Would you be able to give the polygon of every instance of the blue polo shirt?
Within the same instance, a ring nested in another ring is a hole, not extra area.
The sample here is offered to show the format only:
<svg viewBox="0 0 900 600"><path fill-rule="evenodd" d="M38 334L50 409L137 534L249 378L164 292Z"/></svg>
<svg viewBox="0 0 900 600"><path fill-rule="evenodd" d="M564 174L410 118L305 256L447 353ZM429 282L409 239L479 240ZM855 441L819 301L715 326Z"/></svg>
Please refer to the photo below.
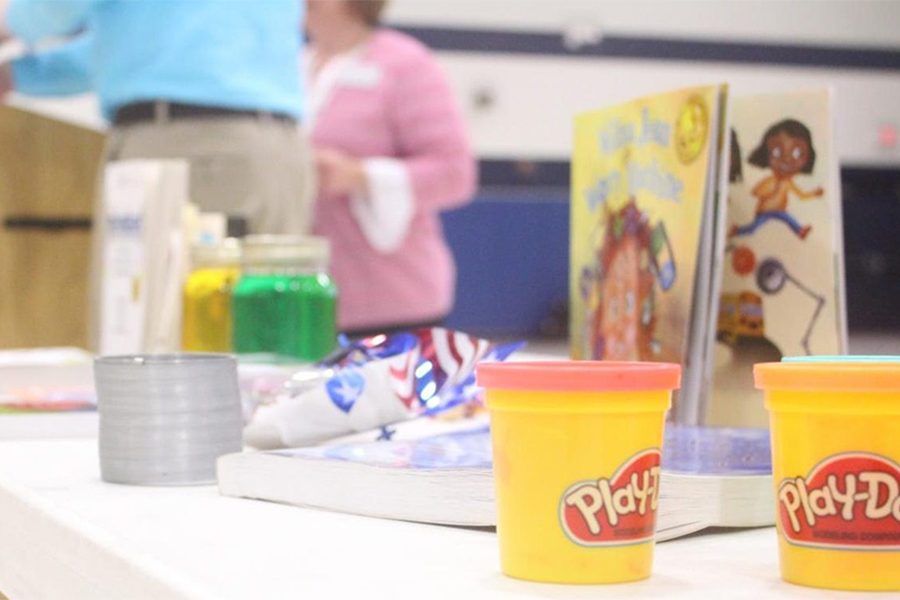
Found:
<svg viewBox="0 0 900 600"><path fill-rule="evenodd" d="M119 107L133 102L161 100L216 107L279 112L299 118L302 101L299 65L301 10L301 0L11 0L7 16L8 29L28 44L83 31L89 32L68 45L19 60L14 66L14 79L21 92L43 95L64 94L96 89L105 118L111 119Z"/></svg>

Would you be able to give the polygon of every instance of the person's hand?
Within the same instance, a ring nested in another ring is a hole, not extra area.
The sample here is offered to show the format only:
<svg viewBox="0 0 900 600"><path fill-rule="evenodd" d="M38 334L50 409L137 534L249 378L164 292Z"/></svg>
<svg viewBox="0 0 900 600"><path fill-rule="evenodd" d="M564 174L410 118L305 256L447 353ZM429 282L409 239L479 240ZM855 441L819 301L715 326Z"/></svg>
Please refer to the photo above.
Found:
<svg viewBox="0 0 900 600"><path fill-rule="evenodd" d="M320 149L315 152L315 161L317 172L320 192L329 195L351 195L365 193L367 185L365 172L361 161L349 155L337 150L327 149Z"/></svg>

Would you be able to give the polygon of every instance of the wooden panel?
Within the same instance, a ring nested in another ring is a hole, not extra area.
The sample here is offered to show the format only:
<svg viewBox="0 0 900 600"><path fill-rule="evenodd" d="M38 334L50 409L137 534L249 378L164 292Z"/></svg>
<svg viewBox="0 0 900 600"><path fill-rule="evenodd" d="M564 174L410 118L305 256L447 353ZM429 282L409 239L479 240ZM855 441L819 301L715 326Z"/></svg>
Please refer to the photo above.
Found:
<svg viewBox="0 0 900 600"><path fill-rule="evenodd" d="M82 220L91 218L97 169L102 153L103 133L60 122L11 107L0 106L0 347L28 347L54 345L86 346L86 301L90 248L90 231L85 229L47 230L33 227L9 228L10 218L48 220Z"/></svg>
<svg viewBox="0 0 900 600"><path fill-rule="evenodd" d="M14 282L11 288L4 287L4 301L0 306L3 321L7 323L7 330L2 338L4 346L16 347L71 345L86 347L87 285L91 235L87 232L66 232L52 233L31 231L4 234L2 241L2 251L11 266L9 274Z"/></svg>

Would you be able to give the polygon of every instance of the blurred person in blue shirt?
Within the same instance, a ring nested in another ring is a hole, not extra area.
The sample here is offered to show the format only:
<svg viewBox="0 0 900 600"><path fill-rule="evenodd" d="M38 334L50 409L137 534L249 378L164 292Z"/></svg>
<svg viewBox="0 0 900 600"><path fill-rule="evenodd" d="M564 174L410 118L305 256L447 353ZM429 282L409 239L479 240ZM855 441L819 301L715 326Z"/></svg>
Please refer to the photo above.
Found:
<svg viewBox="0 0 900 600"><path fill-rule="evenodd" d="M66 95L96 90L104 117L111 123L103 162L133 159L180 159L188 161L190 172L189 199L203 211L244 218L249 232L306 234L311 226L312 190L309 154L298 124L303 103L299 63L303 3L297 0L0 0L0 35L20 39L30 50L12 65L13 87L20 93L36 95ZM90 290L90 335L93 348L99 341L99 306L106 221L95 217ZM99 187L95 215L103 214Z"/></svg>
<svg viewBox="0 0 900 600"><path fill-rule="evenodd" d="M6 32L36 50L14 62L12 69L13 86L19 93L34 95L64 95L96 90L104 116L111 124L105 160L142 159L186 159L191 166L190 198L202 209L245 218L250 232L303 233L309 231L311 191L306 146L297 126L303 102L298 59L302 41L297 29L302 17L302 3L295 0L9 0L4 23ZM63 38L73 38L63 45L41 50L39 46Z"/></svg>
<svg viewBox="0 0 900 600"><path fill-rule="evenodd" d="M89 34L81 34L71 39L64 44L40 51L31 51L9 64L10 88L24 95L42 97L65 96L86 93L94 91L93 75L91 71L91 58L93 37Z"/></svg>

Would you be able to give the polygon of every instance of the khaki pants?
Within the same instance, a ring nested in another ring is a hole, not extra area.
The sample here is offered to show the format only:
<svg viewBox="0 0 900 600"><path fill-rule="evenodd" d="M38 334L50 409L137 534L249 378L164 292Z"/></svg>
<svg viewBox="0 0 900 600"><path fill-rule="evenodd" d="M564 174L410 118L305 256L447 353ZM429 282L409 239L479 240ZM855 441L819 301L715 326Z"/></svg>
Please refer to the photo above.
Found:
<svg viewBox="0 0 900 600"><path fill-rule="evenodd" d="M133 159L183 159L188 161L190 169L189 199L204 212L218 212L246 218L250 233L275 233L308 234L312 224L313 179L308 145L296 125L269 118L237 116L169 119L161 118L151 122L112 128L108 136L103 164L98 177L97 198L94 215L102 215L103 170L106 162ZM95 218L93 235L91 277L89 296L89 344L94 351L98 348L102 247L104 236L102 219Z"/></svg>
<svg viewBox="0 0 900 600"><path fill-rule="evenodd" d="M251 117L174 119L112 128L107 142L106 161L134 159L186 159L190 165L190 200L199 206L201 212L217 212L246 217L251 233L308 233L311 225L312 203L312 181L308 147L296 126L276 120Z"/></svg>

